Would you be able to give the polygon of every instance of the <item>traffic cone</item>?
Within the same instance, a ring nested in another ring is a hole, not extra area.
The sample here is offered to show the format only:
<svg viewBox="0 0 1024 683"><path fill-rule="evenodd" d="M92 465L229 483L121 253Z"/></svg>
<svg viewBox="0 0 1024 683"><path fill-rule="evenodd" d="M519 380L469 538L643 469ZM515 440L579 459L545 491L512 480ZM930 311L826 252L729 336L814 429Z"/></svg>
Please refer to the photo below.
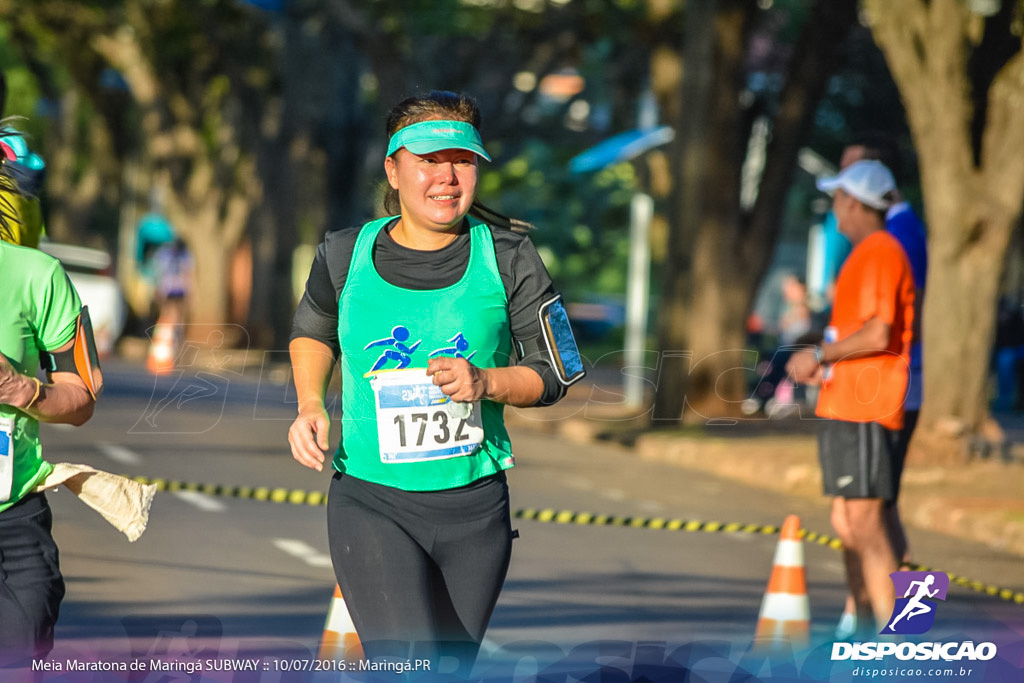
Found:
<svg viewBox="0 0 1024 683"><path fill-rule="evenodd" d="M158 375L167 374L173 370L175 362L175 340L174 325L158 323L155 327L147 358L147 369L152 373Z"/></svg>
<svg viewBox="0 0 1024 683"><path fill-rule="evenodd" d="M337 583L328 614L318 654L318 659L328 659L349 661L363 658L362 647L339 587Z"/></svg>
<svg viewBox="0 0 1024 683"><path fill-rule="evenodd" d="M810 618L809 600L807 594L803 547L799 536L800 520L797 515L789 515L784 522L774 558L772 572L761 606L755 637L755 647L760 650L773 649L784 642L791 646L808 646Z"/></svg>

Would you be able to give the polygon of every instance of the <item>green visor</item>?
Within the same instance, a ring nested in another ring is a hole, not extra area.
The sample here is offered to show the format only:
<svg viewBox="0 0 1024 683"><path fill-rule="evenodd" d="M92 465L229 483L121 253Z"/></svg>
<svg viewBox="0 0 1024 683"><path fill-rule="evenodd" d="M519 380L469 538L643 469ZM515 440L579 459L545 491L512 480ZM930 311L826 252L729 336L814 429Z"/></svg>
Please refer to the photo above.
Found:
<svg viewBox="0 0 1024 683"><path fill-rule="evenodd" d="M414 154L421 155L447 149L464 149L475 153L488 161L492 161L484 149L480 135L474 126L466 122L447 120L432 120L409 125L395 132L390 139L386 156L392 156L399 148L404 147Z"/></svg>

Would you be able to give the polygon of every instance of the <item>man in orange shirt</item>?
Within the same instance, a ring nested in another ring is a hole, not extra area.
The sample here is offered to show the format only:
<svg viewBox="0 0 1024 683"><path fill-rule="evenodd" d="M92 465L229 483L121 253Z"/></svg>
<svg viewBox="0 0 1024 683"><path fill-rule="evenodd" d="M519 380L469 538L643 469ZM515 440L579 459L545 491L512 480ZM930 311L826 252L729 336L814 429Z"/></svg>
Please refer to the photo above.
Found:
<svg viewBox="0 0 1024 683"><path fill-rule="evenodd" d="M914 284L909 262L899 242L885 230L885 213L897 189L891 172L879 161L859 161L845 168L838 176L818 181L819 190L834 191L833 208L840 230L854 246L838 277L831 321L822 344L793 354L786 368L796 382L822 385L815 414L825 419L819 434L819 452L825 493L833 496L832 523L843 545L848 586L865 624L872 614L881 630L893 608L895 596L889 574L899 566L884 521L884 504L897 498L902 459L893 449L903 422L913 324Z"/></svg>

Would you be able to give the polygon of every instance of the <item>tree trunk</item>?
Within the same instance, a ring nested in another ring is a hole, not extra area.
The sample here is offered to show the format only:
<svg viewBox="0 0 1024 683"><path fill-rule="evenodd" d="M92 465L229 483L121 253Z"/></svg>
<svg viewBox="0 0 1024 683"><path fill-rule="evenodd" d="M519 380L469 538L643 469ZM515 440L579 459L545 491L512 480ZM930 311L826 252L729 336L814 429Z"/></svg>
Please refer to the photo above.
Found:
<svg viewBox="0 0 1024 683"><path fill-rule="evenodd" d="M685 421L692 422L739 413L738 402L744 398L746 379L743 369L744 323L752 290L751 275L738 260L737 249L741 247L743 229L740 202L740 172L746 147L745 112L738 104L738 95L744 86L747 36L751 16L744 3L724 3L713 21L716 47L713 63L716 76L712 84L707 134L710 142L704 169L706 187L693 252L691 300L688 325L692 358L687 377L686 405L692 412L683 415ZM738 397L736 404L730 404L730 397Z"/></svg>
<svg viewBox="0 0 1024 683"><path fill-rule="evenodd" d="M981 432L988 415L988 377L1003 260L1013 232L1020 218L1024 191L1024 70L1018 36L1015 49L1005 56L990 85L969 79L973 37L982 19L972 14L967 4L954 0L899 2L868 0L866 7L875 39L882 49L903 97L919 158L929 238L929 269L923 313L924 401L910 457L939 462L961 459L971 438ZM1010 30L992 19L985 23L984 31Z"/></svg>
<svg viewBox="0 0 1024 683"><path fill-rule="evenodd" d="M195 266L195 290L189 301L189 325L198 328L222 328L228 326L225 313L228 309L228 296L229 288L228 265L235 244L225 244L223 240L207 240L201 249L193 251ZM197 335L187 335L195 341L203 341L206 335L202 332Z"/></svg>
<svg viewBox="0 0 1024 683"><path fill-rule="evenodd" d="M676 142L673 146L673 175L676 179L676 203L669 212L670 228L660 304L658 310L658 332L659 364L652 418L662 424L674 424L682 418L688 384L686 367L689 363L688 302L692 284L691 270L693 237L701 216L704 181L703 171L709 148L707 131L712 85L716 75L713 67L717 36L707 28L713 25L717 7L715 2L701 2L688 5L683 47L683 77L679 104L666 109L678 113Z"/></svg>

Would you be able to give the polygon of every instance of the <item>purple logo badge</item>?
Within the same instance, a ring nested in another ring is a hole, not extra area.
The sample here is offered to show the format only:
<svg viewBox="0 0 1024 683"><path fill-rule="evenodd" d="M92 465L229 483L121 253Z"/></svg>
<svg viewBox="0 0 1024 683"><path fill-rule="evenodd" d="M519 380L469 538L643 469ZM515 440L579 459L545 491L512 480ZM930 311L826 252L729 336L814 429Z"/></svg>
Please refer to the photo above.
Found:
<svg viewBox="0 0 1024 683"><path fill-rule="evenodd" d="M933 625L937 603L933 600L945 600L949 585L949 576L942 572L906 571L891 573L896 597L895 604L891 617L886 625L879 633L884 634L894 634L913 635L926 633Z"/></svg>

